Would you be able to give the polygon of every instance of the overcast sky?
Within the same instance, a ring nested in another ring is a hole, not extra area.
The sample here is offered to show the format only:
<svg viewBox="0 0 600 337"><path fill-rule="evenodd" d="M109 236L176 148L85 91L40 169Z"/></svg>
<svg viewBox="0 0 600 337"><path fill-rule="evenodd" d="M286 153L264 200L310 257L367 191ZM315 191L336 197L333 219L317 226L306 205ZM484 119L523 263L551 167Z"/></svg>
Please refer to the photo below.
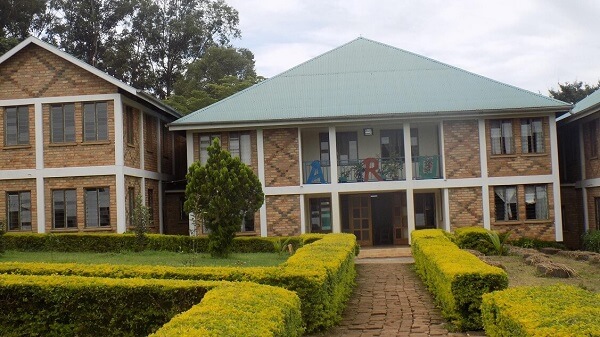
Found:
<svg viewBox="0 0 600 337"><path fill-rule="evenodd" d="M416 53L503 82L546 95L549 87L558 88L557 83L578 80L595 85L600 78L600 0L504 0L500 1L474 0L376 0L226 0L227 3L239 11L242 39L233 41L234 46L249 48L255 55L257 74L267 77L271 77L309 59L361 36Z"/></svg>

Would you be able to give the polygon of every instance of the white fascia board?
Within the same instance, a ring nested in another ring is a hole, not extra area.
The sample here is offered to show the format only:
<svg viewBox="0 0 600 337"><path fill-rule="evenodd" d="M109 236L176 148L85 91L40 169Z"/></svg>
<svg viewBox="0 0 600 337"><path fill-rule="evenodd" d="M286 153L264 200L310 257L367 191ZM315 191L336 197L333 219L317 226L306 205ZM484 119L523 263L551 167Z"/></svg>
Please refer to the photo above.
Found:
<svg viewBox="0 0 600 337"><path fill-rule="evenodd" d="M98 101L104 101L115 100L122 96L121 94L116 93L112 94L103 94L85 95L63 96L44 97L36 98L12 99L4 100L0 100L0 106L27 105L40 103L43 104L67 103L75 102Z"/></svg>
<svg viewBox="0 0 600 337"><path fill-rule="evenodd" d="M169 181L173 179L173 176L168 174L159 173L157 172L144 170L136 168L128 167L124 167L123 169L123 173L128 176L157 180Z"/></svg>
<svg viewBox="0 0 600 337"><path fill-rule="evenodd" d="M578 187L580 188L583 187L587 188L598 187L600 186L600 178L593 178L591 179L587 179L581 182L580 183Z"/></svg>

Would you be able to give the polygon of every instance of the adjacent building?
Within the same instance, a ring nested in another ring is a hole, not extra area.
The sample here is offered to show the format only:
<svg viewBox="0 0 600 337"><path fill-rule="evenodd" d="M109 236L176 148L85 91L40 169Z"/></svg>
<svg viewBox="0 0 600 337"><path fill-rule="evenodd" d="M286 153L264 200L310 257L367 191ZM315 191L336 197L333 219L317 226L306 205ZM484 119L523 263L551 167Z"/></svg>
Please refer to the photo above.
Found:
<svg viewBox="0 0 600 337"><path fill-rule="evenodd" d="M571 110L569 104L486 78L434 60L365 38L358 38L239 93L169 124L170 131L186 133L187 163L207 160L207 148L213 138L218 137L223 147L252 167L261 180L266 197L264 205L257 214L248 216L240 228L242 232L261 236L292 235L309 232L346 232L355 234L361 245L408 244L410 231L421 228L441 228L449 230L465 226L478 226L546 240L563 241L558 148L555 116Z"/></svg>

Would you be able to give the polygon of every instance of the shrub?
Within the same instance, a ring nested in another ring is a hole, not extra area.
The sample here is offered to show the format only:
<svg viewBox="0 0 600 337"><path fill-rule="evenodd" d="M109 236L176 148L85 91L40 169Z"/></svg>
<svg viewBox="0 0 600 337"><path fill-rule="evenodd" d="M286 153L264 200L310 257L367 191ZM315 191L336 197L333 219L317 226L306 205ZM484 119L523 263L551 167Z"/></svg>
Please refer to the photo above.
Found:
<svg viewBox="0 0 600 337"><path fill-rule="evenodd" d="M566 248L564 244L559 242L552 241L548 241L532 238L522 237L515 240L511 240L510 243L511 245L524 248L532 248L536 249L547 248L553 248L564 249Z"/></svg>
<svg viewBox="0 0 600 337"><path fill-rule="evenodd" d="M462 249L471 249L476 250L486 255L493 255L495 251L493 244L491 243L488 235L489 231L482 227L463 227L455 230L454 236L456 245Z"/></svg>
<svg viewBox="0 0 600 337"><path fill-rule="evenodd" d="M508 250L506 244L506 242L510 236L511 232L510 231L506 233L503 235L501 235L494 231L488 231L488 237L489 241L492 245L494 251L494 255L500 255L498 256L508 255Z"/></svg>
<svg viewBox="0 0 600 337"><path fill-rule="evenodd" d="M479 307L481 302L481 296L485 293L501 289L505 289L508 285L508 277L502 269L490 266L480 260L472 254L460 249L446 237L442 230L418 230L411 233L412 251L415 262L416 271L433 294L445 317L452 322L461 330L476 330L481 328L481 316Z"/></svg>
<svg viewBox="0 0 600 337"><path fill-rule="evenodd" d="M582 237L583 245L584 250L600 253L600 230L597 230L593 231L589 231L585 233Z"/></svg>
<svg viewBox="0 0 600 337"><path fill-rule="evenodd" d="M0 254L4 253L5 251L5 239L4 235L6 232L6 223L4 220L0 219Z"/></svg>
<svg viewBox="0 0 600 337"><path fill-rule="evenodd" d="M200 304L183 313L176 316L169 322L149 337L164 337L177 336L181 337L224 336L231 336L266 337L273 336L290 337L301 336L303 331L300 309L300 300L296 294L284 289L251 283L238 283L217 287L207 293Z"/></svg>
<svg viewBox="0 0 600 337"><path fill-rule="evenodd" d="M484 295L481 307L484 327L487 335L491 337L508 336L554 336L558 337L567 336L600 336L600 295L576 287L564 285L554 285L541 287L517 287Z"/></svg>
<svg viewBox="0 0 600 337"><path fill-rule="evenodd" d="M147 242L147 235L148 229L151 223L151 209L147 206L144 205L143 200L141 195L138 195L135 199L134 203L134 207L132 211L131 218L133 230L135 236L135 240L134 251L142 251L146 248Z"/></svg>

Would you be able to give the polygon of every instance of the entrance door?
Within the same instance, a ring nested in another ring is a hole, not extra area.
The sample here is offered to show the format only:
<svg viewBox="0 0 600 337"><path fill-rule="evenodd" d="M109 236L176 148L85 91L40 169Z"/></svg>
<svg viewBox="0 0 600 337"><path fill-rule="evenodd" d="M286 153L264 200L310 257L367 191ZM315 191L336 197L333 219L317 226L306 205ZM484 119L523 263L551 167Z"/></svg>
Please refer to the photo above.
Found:
<svg viewBox="0 0 600 337"><path fill-rule="evenodd" d="M394 244L403 245L408 245L408 223L406 211L406 192L397 192L393 194L392 211L393 232L394 236Z"/></svg>
<svg viewBox="0 0 600 337"><path fill-rule="evenodd" d="M371 246L372 244L371 208L370 201L370 195L366 194L364 195L353 195L349 196L349 225L350 233L355 234L358 244L365 246Z"/></svg>
<svg viewBox="0 0 600 337"><path fill-rule="evenodd" d="M372 194L370 198L372 214L373 240L373 245L393 245L393 228L392 203L393 201L391 193L382 193L380 194Z"/></svg>
<svg viewBox="0 0 600 337"><path fill-rule="evenodd" d="M415 225L416 229L431 228L436 228L435 217L435 193L419 193L415 195L414 199L415 217Z"/></svg>

